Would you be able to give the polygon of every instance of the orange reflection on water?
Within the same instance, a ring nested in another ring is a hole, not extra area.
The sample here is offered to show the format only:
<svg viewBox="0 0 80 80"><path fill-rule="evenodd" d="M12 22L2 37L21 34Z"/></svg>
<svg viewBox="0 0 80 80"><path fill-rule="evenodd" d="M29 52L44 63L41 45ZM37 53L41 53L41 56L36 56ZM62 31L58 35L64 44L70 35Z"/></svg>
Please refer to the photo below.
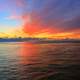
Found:
<svg viewBox="0 0 80 80"><path fill-rule="evenodd" d="M65 62L65 60L61 60L59 59L64 59L64 56L67 60L68 58L68 57L65 53L64 55L64 50L66 50L67 45L65 44L55 44L57 43L51 44L46 43L48 44L41 44L33 43L29 42L31 43L25 42L20 44L19 55L20 61L19 62L20 64L35 65L35 64L40 66L44 66L50 64L61 64Z"/></svg>
<svg viewBox="0 0 80 80"><path fill-rule="evenodd" d="M36 56L38 56L38 52L39 48L38 50L38 45L36 45L32 43L24 42L25 43L21 43L20 46L19 55L21 60L20 61L21 64L28 64L33 63L33 59L36 59Z"/></svg>

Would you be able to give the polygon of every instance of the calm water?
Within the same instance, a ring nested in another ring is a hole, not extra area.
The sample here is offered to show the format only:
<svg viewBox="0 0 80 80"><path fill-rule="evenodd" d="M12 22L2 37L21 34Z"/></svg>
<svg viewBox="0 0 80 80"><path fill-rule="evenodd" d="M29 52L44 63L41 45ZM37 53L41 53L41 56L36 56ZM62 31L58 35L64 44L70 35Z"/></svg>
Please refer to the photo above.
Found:
<svg viewBox="0 0 80 80"><path fill-rule="evenodd" d="M60 43L44 44L37 44L29 43L23 42L25 43L0 43L0 80L80 80L80 50L80 43Z"/></svg>

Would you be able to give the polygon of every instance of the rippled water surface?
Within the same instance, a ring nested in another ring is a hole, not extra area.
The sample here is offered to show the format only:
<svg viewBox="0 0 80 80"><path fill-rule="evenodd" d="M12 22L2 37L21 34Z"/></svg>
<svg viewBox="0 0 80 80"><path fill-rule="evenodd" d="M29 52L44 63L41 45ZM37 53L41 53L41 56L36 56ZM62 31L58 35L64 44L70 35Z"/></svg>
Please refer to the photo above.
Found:
<svg viewBox="0 0 80 80"><path fill-rule="evenodd" d="M11 42L9 43L0 43L0 80L80 80L80 50L80 43L55 43L47 44L49 43L43 44L37 44L24 42L20 43Z"/></svg>

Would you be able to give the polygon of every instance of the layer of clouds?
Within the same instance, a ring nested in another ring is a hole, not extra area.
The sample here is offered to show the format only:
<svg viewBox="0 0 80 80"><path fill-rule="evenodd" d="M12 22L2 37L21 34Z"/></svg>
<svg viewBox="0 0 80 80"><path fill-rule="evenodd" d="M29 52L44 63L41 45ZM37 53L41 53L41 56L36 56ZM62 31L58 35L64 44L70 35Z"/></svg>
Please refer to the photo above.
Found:
<svg viewBox="0 0 80 80"><path fill-rule="evenodd" d="M76 30L80 30L80 0L4 0L6 1L10 1L9 4L11 4L6 6L12 6L11 8L12 13L15 13L16 11L17 16L14 14L11 15L7 18L10 19L17 19L17 18L22 20L23 23L22 26L24 28L25 32L27 32L31 34L37 33L40 32L44 32L44 31L53 33L56 32L68 32ZM31 30L32 28L33 30L33 31ZM28 22L29 20L29 24Z"/></svg>
<svg viewBox="0 0 80 80"><path fill-rule="evenodd" d="M44 24L49 26L47 27L52 27L50 28L55 27L56 27L66 31L67 29L67 31L73 29L80 29L80 16L79 18L80 14L80 0L34 0L33 8L33 12L36 14L32 15L33 19L36 18L37 18Z"/></svg>

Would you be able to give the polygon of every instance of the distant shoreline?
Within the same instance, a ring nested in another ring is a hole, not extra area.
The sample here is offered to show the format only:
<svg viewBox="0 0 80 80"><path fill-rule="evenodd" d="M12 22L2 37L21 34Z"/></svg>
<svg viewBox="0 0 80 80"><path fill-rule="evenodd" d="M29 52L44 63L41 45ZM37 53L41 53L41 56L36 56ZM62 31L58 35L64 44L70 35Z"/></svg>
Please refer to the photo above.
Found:
<svg viewBox="0 0 80 80"><path fill-rule="evenodd" d="M80 43L80 40L74 39L68 39L58 40L54 40L44 39L32 38L23 38L25 39L21 38L20 39L18 38L15 38L11 39L0 39L0 42L26 42L39 43Z"/></svg>

